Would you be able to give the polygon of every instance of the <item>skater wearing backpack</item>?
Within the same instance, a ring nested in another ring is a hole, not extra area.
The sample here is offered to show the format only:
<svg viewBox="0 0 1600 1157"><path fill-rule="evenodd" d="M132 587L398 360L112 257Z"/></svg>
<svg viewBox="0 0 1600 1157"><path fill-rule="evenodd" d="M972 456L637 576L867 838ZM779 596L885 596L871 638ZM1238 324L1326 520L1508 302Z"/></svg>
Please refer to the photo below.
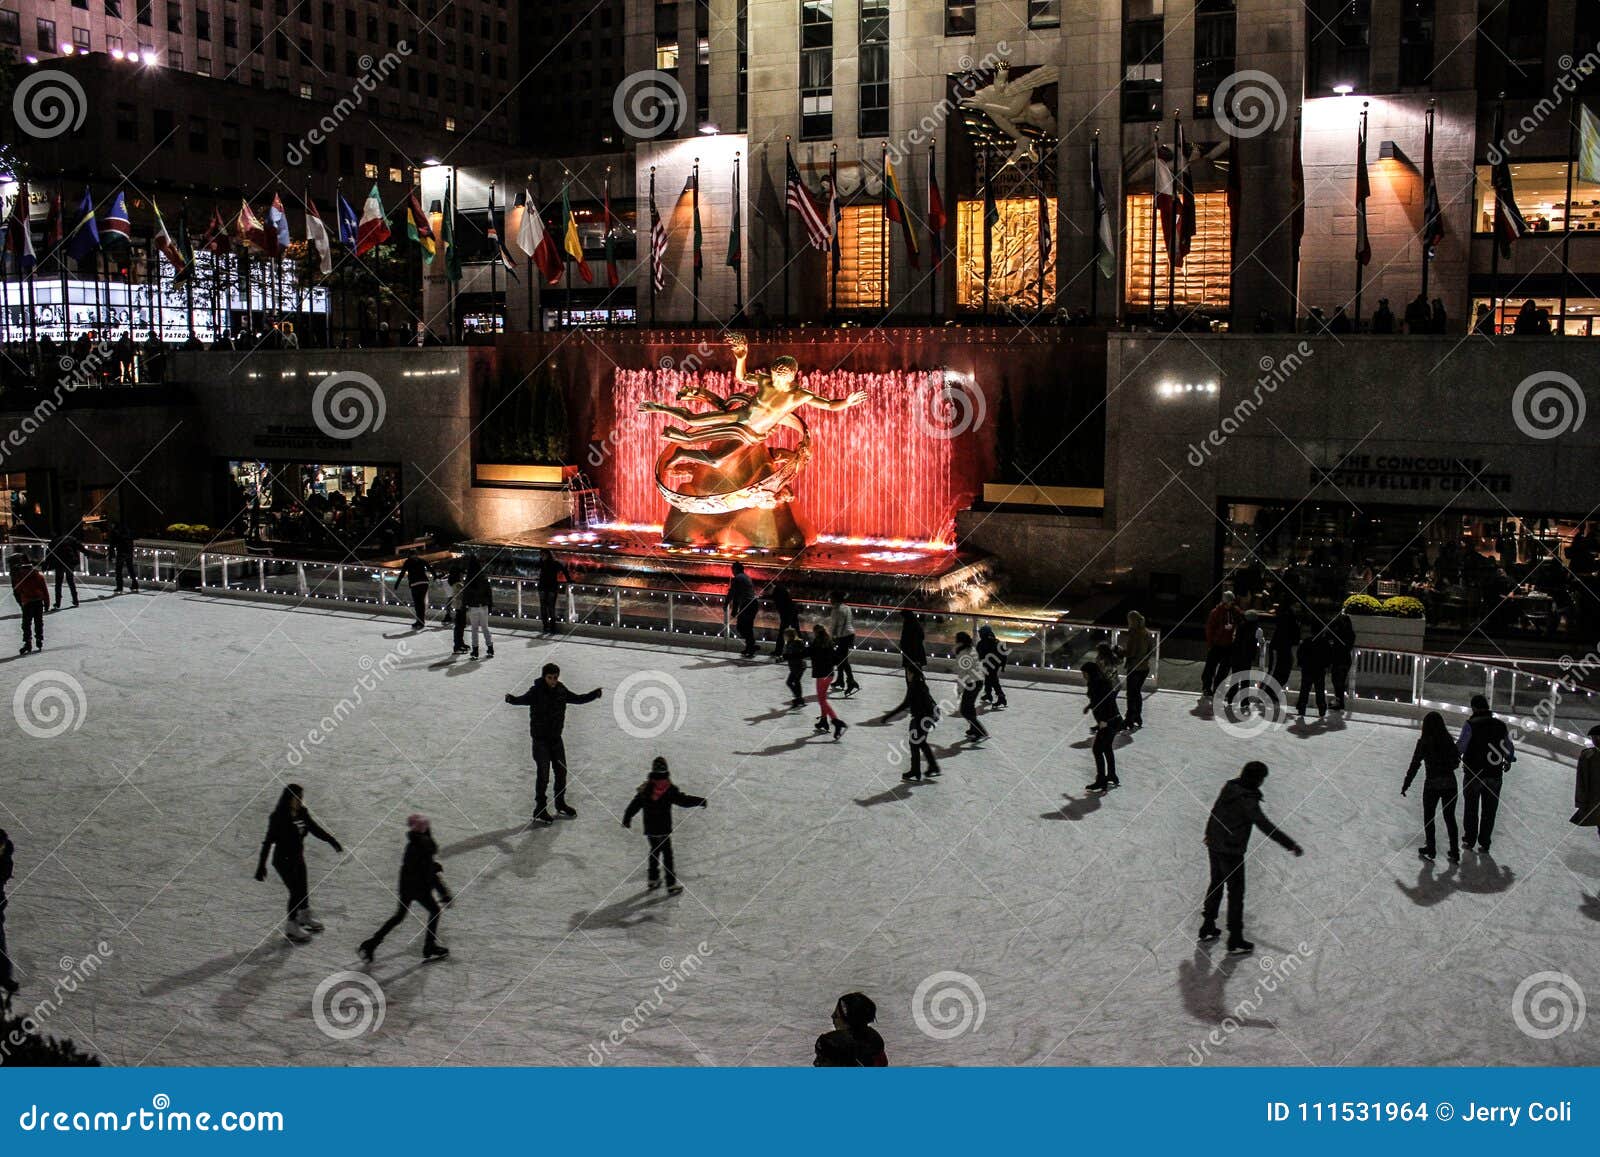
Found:
<svg viewBox="0 0 1600 1157"><path fill-rule="evenodd" d="M817 1037L813 1067L888 1067L884 1040L877 1031L870 1027L876 1018L876 1004L862 993L852 992L840 997L832 1014L834 1029Z"/></svg>
<svg viewBox="0 0 1600 1157"><path fill-rule="evenodd" d="M448 958L450 949L438 942L437 933L442 903L447 906L454 899L443 880L442 867L436 860L437 848L428 818L420 814L411 814L407 820L407 841L403 856L398 885L399 904L395 912L374 935L360 944L358 951L364 961L370 964L377 949L388 934L409 915L411 903L419 903L428 913L423 954L425 960Z"/></svg>
<svg viewBox="0 0 1600 1157"><path fill-rule="evenodd" d="M663 869L669 895L677 895L683 890L676 877L671 840L673 826L672 807L707 807L707 799L684 793L671 782L667 761L660 755L653 759L650 773L626 808L621 823L626 828L631 828L631 820L636 813L644 812L644 833L648 842L647 887L652 890L660 886Z"/></svg>
<svg viewBox="0 0 1600 1157"><path fill-rule="evenodd" d="M304 803L302 785L292 783L285 786L270 818L266 835L261 845L255 879L265 882L269 852L273 867L289 892L284 934L291 941L302 943L310 939L310 933L322 931L324 926L315 917L309 906L308 875L304 857L304 840L309 834L327 843L338 853L342 853L342 847L337 839L317 824Z"/></svg>

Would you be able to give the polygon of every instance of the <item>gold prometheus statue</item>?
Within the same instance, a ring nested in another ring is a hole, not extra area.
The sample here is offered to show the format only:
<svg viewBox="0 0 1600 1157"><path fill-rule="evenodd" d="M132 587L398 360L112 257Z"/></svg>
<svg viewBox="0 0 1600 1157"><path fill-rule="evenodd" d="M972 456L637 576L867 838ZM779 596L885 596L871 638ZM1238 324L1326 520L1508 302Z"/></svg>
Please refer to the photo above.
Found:
<svg viewBox="0 0 1600 1157"><path fill-rule="evenodd" d="M664 413L682 424L665 428L660 435L673 444L662 451L654 467L658 490L675 512L664 527L667 540L728 547L751 546L775 549L803 547L804 539L789 512L778 508L793 501L792 482L811 455L810 433L798 412L808 406L838 412L865 401L865 391L855 391L841 399L828 399L798 386L799 366L794 357L779 357L766 371L747 369L748 342L741 333L726 337L735 360L733 378L739 389L725 397L698 386L684 388L677 397L680 402L699 401L711 407L702 411L647 400L640 411ZM799 442L792 448L767 446L768 437L784 426L798 432ZM767 517L751 517L745 512L763 512Z"/></svg>

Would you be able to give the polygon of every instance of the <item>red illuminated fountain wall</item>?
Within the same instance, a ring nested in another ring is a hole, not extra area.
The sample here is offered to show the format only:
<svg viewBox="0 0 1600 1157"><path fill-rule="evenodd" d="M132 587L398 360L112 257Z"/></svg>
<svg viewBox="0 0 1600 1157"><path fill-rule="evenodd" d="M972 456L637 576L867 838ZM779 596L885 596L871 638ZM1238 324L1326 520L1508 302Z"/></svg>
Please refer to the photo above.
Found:
<svg viewBox="0 0 1600 1157"><path fill-rule="evenodd" d="M971 504L978 486L974 456L964 452L964 443L982 423L982 397L971 384L937 371L854 372L837 370L802 374L802 387L825 397L840 398L857 389L866 391L867 401L838 413L807 406L800 414L812 432L813 456L795 482L795 511L808 540L864 538L953 545L955 514ZM672 420L663 414L638 414L639 402L653 400L676 404L679 390L694 383L725 397L733 390L730 373L617 369L613 389L615 423L599 481L604 499L619 522L660 526L668 508L656 489L652 467L665 444L658 434ZM774 436L774 445L792 445L797 437L785 430Z"/></svg>

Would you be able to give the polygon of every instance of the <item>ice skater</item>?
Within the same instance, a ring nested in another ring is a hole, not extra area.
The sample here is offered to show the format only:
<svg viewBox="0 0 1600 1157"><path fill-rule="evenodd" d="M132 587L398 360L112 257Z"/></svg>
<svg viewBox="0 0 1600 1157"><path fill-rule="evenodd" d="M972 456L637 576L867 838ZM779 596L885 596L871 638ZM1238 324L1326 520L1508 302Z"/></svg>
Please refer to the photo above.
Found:
<svg viewBox="0 0 1600 1157"><path fill-rule="evenodd" d="M547 549L541 552L538 580L539 609L542 628L546 634L553 633L560 618L559 606L562 582L571 582L571 577L552 552Z"/></svg>
<svg viewBox="0 0 1600 1157"><path fill-rule="evenodd" d="M1228 953L1239 955L1249 954L1255 946L1243 937L1246 856L1252 831L1257 828L1296 856L1302 856L1304 848L1266 819L1261 809L1261 787L1268 774L1267 764L1254 760L1245 764L1238 778L1225 783L1208 817L1204 840L1209 855L1210 881L1203 904L1203 922L1197 938L1204 943L1219 939L1222 934L1216 923L1225 889L1227 894Z"/></svg>
<svg viewBox="0 0 1600 1157"><path fill-rule="evenodd" d="M393 589L398 593L403 582L408 585L414 618L413 630L425 629L428 609L428 598L432 575L425 561L416 553L411 553L403 560L393 583Z"/></svg>
<svg viewBox="0 0 1600 1157"><path fill-rule="evenodd" d="M1252 609L1245 612L1241 621L1237 624L1229 660L1229 669L1219 682L1218 689L1225 687L1227 691L1225 706L1231 712L1236 701L1249 685L1251 676L1263 676L1267 674L1259 669L1263 638L1258 611ZM1252 697L1246 695L1245 708L1249 711Z"/></svg>
<svg viewBox="0 0 1600 1157"><path fill-rule="evenodd" d="M1205 626L1206 657L1202 673L1202 696L1209 699L1228 676L1231 669L1232 648L1242 617L1236 605L1236 596L1232 590L1222 592L1221 601L1208 615Z"/></svg>
<svg viewBox="0 0 1600 1157"><path fill-rule="evenodd" d="M1296 650L1302 637L1298 617L1290 600L1292 596L1286 587L1280 594L1272 619L1272 631L1268 645L1268 671L1270 692L1275 699L1284 692L1295 664Z"/></svg>
<svg viewBox="0 0 1600 1157"><path fill-rule="evenodd" d="M14 870L14 845L4 829L0 829L0 1008L9 1008L10 1002L19 987L14 978L5 931L5 915L8 902L6 889Z"/></svg>
<svg viewBox="0 0 1600 1157"><path fill-rule="evenodd" d="M449 956L449 949L438 941L437 935L442 905L449 905L454 899L443 879L443 870L437 859L437 847L428 817L414 813L407 818L407 838L399 877L397 909L373 936L362 942L358 949L361 959L371 964L376 950L391 931L408 917L412 903L420 904L428 913L423 954L424 960L443 959Z"/></svg>
<svg viewBox="0 0 1600 1157"><path fill-rule="evenodd" d="M900 612L901 626L898 648L906 683L906 691L901 701L882 716L884 723L889 721L910 707L910 688L913 674L922 674L927 663L924 629L915 611L902 608Z"/></svg>
<svg viewBox="0 0 1600 1157"><path fill-rule="evenodd" d="M450 592L445 614L453 629L452 654L466 654L469 650L465 641L467 614L464 599L467 569L467 560L465 556L452 558L447 570L446 579Z"/></svg>
<svg viewBox="0 0 1600 1157"><path fill-rule="evenodd" d="M261 845L255 877L257 881L266 881L269 852L273 867L288 891L287 914L283 931L289 940L299 943L309 940L311 933L323 931L324 925L316 919L309 904L308 875L304 855L304 840L309 834L327 843L339 854L343 850L338 840L315 821L304 802L302 785L291 783L284 788L270 817L266 835Z"/></svg>
<svg viewBox="0 0 1600 1157"><path fill-rule="evenodd" d="M833 1030L819 1036L815 1043L813 1067L887 1067L888 1063L884 1041L878 1032L870 1027L876 1018L876 1006L872 1000L860 992L851 992L840 997L832 1013Z"/></svg>
<svg viewBox="0 0 1600 1157"><path fill-rule="evenodd" d="M849 656L854 646L856 636L853 620L853 611L846 601L847 593L842 590L835 590L830 597L831 607L828 628L838 654L838 660L836 681L841 683L841 694L847 698L859 691L859 684L854 675Z"/></svg>
<svg viewBox="0 0 1600 1157"><path fill-rule="evenodd" d="M991 705L996 709L1006 709L1007 700L1000 676L1008 664L1008 648L998 640L992 627L985 623L978 628L977 655L984 674L981 702L986 705Z"/></svg>
<svg viewBox="0 0 1600 1157"><path fill-rule="evenodd" d="M737 633L744 643L741 657L747 659L754 658L758 650L755 634L755 624L760 605L754 586L742 563L734 562L731 568L731 578L725 601L729 616L734 622Z"/></svg>
<svg viewBox="0 0 1600 1157"><path fill-rule="evenodd" d="M1296 715L1303 721L1310 697L1314 694L1319 719L1324 718L1327 710L1326 679L1331 656L1332 636L1326 629L1307 636L1301 643L1299 649L1300 685L1296 708Z"/></svg>
<svg viewBox="0 0 1600 1157"><path fill-rule="evenodd" d="M1143 703L1142 688L1150 672L1150 665L1155 645L1154 635L1146 626L1144 615L1137 611L1129 611L1127 618L1127 629L1124 635L1122 649L1125 678L1125 726L1128 731L1140 730L1143 725L1142 709Z"/></svg>
<svg viewBox="0 0 1600 1157"><path fill-rule="evenodd" d="M471 632L470 660L476 660L480 658L479 644L481 635L485 650L485 658L494 658L494 646L489 627L489 618L492 606L492 587L486 563L474 555L468 564L466 581L461 594Z"/></svg>
<svg viewBox="0 0 1600 1157"><path fill-rule="evenodd" d="M953 657L959 695L958 713L969 723L965 738L975 743L990 737L988 731L979 720L976 706L979 694L984 684L984 675L976 647L970 635L965 632L957 632L955 636L956 647Z"/></svg>
<svg viewBox="0 0 1600 1157"><path fill-rule="evenodd" d="M940 711L923 672L919 669L908 668L906 673L907 689L907 703L910 712L908 741L911 761L910 769L901 775L903 781L911 782L940 776L941 770L929 741L930 733L940 720ZM926 772L922 766L926 759Z"/></svg>
<svg viewBox="0 0 1600 1157"><path fill-rule="evenodd" d="M1435 810L1441 811L1449 842L1447 856L1451 863L1459 862L1460 856L1456 810L1458 791L1455 772L1461 761L1461 754L1450 734L1441 712L1431 711L1424 716L1419 737L1401 788L1401 796L1405 797L1420 768L1425 768L1423 793L1424 845L1417 850L1420 858L1431 861L1436 857Z"/></svg>
<svg viewBox="0 0 1600 1157"><path fill-rule="evenodd" d="M12 556L10 579L14 597L21 611L22 645L18 654L27 655L43 648L44 617L49 605L49 590L46 580L28 555L19 552Z"/></svg>
<svg viewBox="0 0 1600 1157"><path fill-rule="evenodd" d="M798 634L800 629L800 608L785 584L779 581L769 588L771 600L779 621L772 657L774 662L781 662L786 660L787 632L792 629Z"/></svg>
<svg viewBox="0 0 1600 1157"><path fill-rule="evenodd" d="M812 675L819 708L819 716L814 725L814 732L825 734L831 727L835 740L839 739L848 726L833 709L828 699L829 688L837 665L838 655L835 645L826 627L819 622L812 627L812 637L808 650L812 666Z"/></svg>
<svg viewBox="0 0 1600 1157"><path fill-rule="evenodd" d="M1588 730L1589 745L1581 754L1577 762L1575 781L1574 813L1569 821L1574 825L1594 827L1600 835L1600 746L1600 725Z"/></svg>
<svg viewBox="0 0 1600 1157"><path fill-rule="evenodd" d="M1334 697L1333 710L1341 713L1346 710L1348 675L1354 660L1356 637L1353 621L1348 613L1341 609L1329 623L1329 669Z"/></svg>
<svg viewBox="0 0 1600 1157"><path fill-rule="evenodd" d="M1093 783L1086 785L1085 791L1104 792L1121 786L1117 773L1114 747L1116 734L1123 728L1124 721L1118 708L1116 683L1097 662L1090 661L1081 665L1080 671L1085 677L1087 702L1082 712L1086 714L1092 713L1094 737L1092 747L1097 775Z"/></svg>
<svg viewBox="0 0 1600 1157"><path fill-rule="evenodd" d="M707 808L707 799L685 793L671 782L669 768L665 758L658 756L653 759L651 770L627 806L621 821L624 828L631 828L631 820L636 813L642 812L644 817L644 831L648 844L647 871L647 887L652 890L660 886L663 870L668 894L677 895L683 890L676 877L671 840L673 829L672 807Z"/></svg>
<svg viewBox="0 0 1600 1157"><path fill-rule="evenodd" d="M790 707L800 707L804 705L803 682L807 664L808 650L796 627L792 626L784 629L782 643L782 657L788 664L788 673L786 684L791 694Z"/></svg>
<svg viewBox="0 0 1600 1157"><path fill-rule="evenodd" d="M113 525L107 534L107 543L112 557L109 561L110 566L114 569L115 581L114 593L122 593L124 573L126 570L132 593L138 593L139 587L137 571L134 560L134 537L125 525L119 522Z"/></svg>
<svg viewBox="0 0 1600 1157"><path fill-rule="evenodd" d="M578 814L566 801L568 763L564 746L563 733L567 705L588 703L601 698L602 689L598 687L584 694L575 694L560 681L560 667L553 663L545 663L540 678L521 696L506 694L505 703L529 707L529 723L533 757L536 765L536 792L535 809L530 823L554 823L546 805L550 776L554 770L554 800L556 812L570 819Z"/></svg>
<svg viewBox="0 0 1600 1157"><path fill-rule="evenodd" d="M62 605L62 588L64 582L70 593L73 607L79 607L79 597L75 579L75 572L82 559L82 544L73 531L67 531L56 537L49 545L47 560L54 573L55 587L54 606L58 611Z"/></svg>
<svg viewBox="0 0 1600 1157"><path fill-rule="evenodd" d="M1463 726L1458 739L1458 748L1462 754L1463 790L1462 836L1465 849L1487 855L1490 849L1505 773L1517 756L1507 725L1493 714L1488 700L1482 694L1471 697L1471 715Z"/></svg>

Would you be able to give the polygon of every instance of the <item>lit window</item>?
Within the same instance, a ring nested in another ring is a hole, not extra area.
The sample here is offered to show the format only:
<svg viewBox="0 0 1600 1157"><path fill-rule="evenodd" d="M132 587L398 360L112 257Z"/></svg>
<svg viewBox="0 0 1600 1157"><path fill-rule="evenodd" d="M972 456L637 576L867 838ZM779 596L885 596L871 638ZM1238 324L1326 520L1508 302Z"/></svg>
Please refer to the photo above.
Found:
<svg viewBox="0 0 1600 1157"><path fill-rule="evenodd" d="M838 236L840 269L837 278L837 308L844 310L879 310L885 307L884 282L885 274L883 214L880 206L872 205L841 206ZM831 278L831 272L823 276Z"/></svg>
<svg viewBox="0 0 1600 1157"><path fill-rule="evenodd" d="M393 184L399 185L403 182L404 175L401 168L391 166L388 170L388 181Z"/></svg>
<svg viewBox="0 0 1600 1157"><path fill-rule="evenodd" d="M656 66L658 70L667 71L677 70L679 58L679 52L677 40L658 42L656 49Z"/></svg>
<svg viewBox="0 0 1600 1157"><path fill-rule="evenodd" d="M378 167L375 163L367 162L363 164L363 175L365 179L376 180L378 173Z"/></svg>
<svg viewBox="0 0 1600 1157"><path fill-rule="evenodd" d="M1038 197L1002 197L995 200L999 216L990 235L990 272L987 298L990 309L1010 307L1022 310L1037 310L1041 306L1040 271L1041 210ZM979 198L958 201L956 219L957 308L979 310L985 306L984 273L983 201ZM1044 261L1043 303L1048 308L1054 301L1056 289L1055 260ZM1043 210L1053 223L1056 219L1056 199L1047 197ZM1051 228L1052 237L1060 233L1060 228Z"/></svg>
<svg viewBox="0 0 1600 1157"><path fill-rule="evenodd" d="M1531 232L1560 232L1569 226L1575 231L1600 231L1600 184L1585 182L1575 174L1569 213L1566 198L1567 165L1564 161L1515 163L1511 167L1517 206ZM1476 233L1492 233L1495 203L1490 165L1478 165L1477 170L1474 227Z"/></svg>
<svg viewBox="0 0 1600 1157"><path fill-rule="evenodd" d="M444 131L452 133L456 131L456 122L454 117L446 117L444 120Z"/></svg>
<svg viewBox="0 0 1600 1157"><path fill-rule="evenodd" d="M1223 310L1230 306L1231 280L1231 239L1227 197L1224 191L1196 192L1196 232L1189 251L1173 282L1173 305ZM1130 309L1148 311L1151 303L1152 194L1128 194L1125 204L1127 231L1125 270L1126 299ZM1168 287L1166 247L1158 243L1155 247L1155 302L1157 310L1166 308Z"/></svg>
<svg viewBox="0 0 1600 1157"><path fill-rule="evenodd" d="M309 83L301 83L299 86L299 95L301 99L308 100L313 99L313 86Z"/></svg>

